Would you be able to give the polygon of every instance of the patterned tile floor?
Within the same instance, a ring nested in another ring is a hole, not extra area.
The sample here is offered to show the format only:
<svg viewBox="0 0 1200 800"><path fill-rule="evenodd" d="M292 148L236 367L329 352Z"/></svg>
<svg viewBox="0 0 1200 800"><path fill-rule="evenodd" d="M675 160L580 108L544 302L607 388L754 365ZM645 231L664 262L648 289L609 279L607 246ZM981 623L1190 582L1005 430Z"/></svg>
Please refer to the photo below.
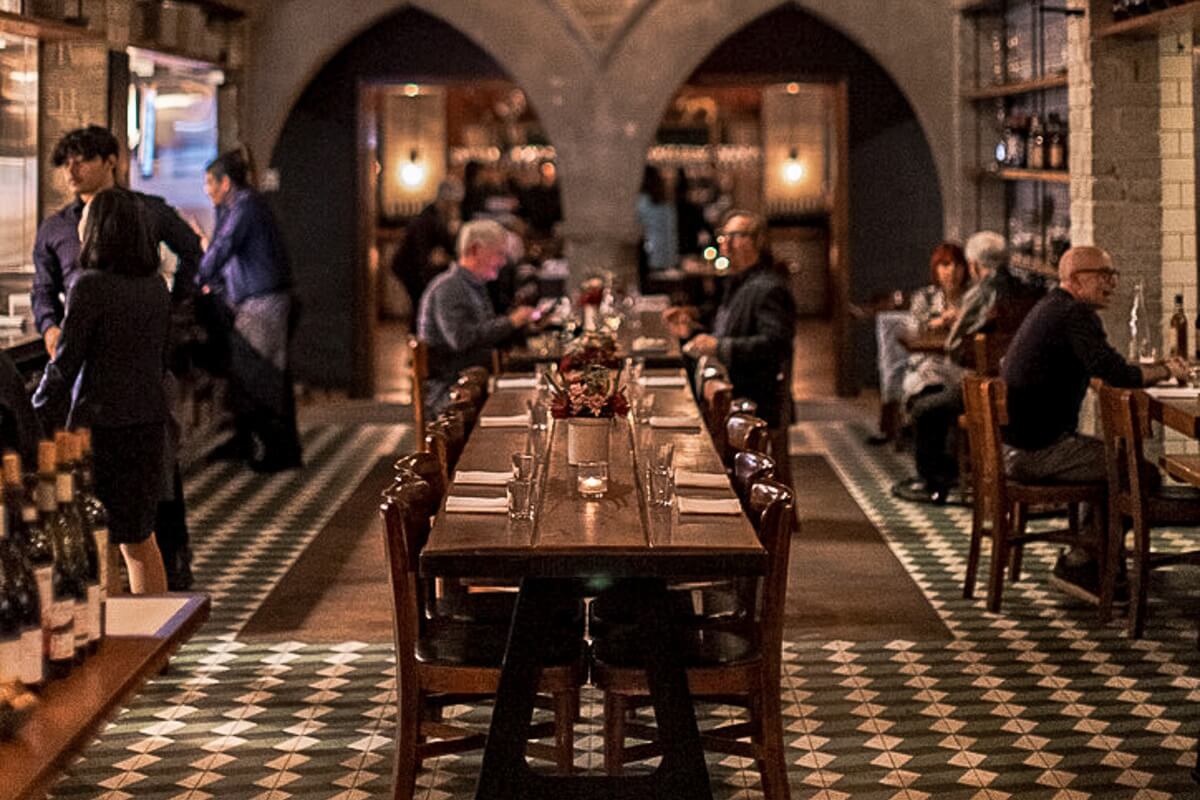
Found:
<svg viewBox="0 0 1200 800"><path fill-rule="evenodd" d="M1040 547L1026 555L1028 578L1006 591L1004 615L992 615L960 596L969 521L967 510L913 506L892 499L887 489L911 464L889 451L861 447L862 429L843 423L809 423L793 429L793 452L822 452L958 638L947 643L830 641L786 645L783 696L793 798L1168 798L1200 795L1189 777L1200 720L1200 657L1195 640L1200 597L1194 574L1174 573L1161 582L1145 641L1129 641L1118 626L1099 627L1090 608L1072 602L1045 585L1054 550ZM54 791L60 798L363 798L388 796L394 690L390 647L349 641L335 645L239 642L238 628L379 456L397 449L405 433L401 426L321 427L305 432L309 465L302 474L264 478L222 465L205 468L188 479L199 585L215 594L214 618L200 636L181 650L169 675L150 684L89 748ZM478 756L431 761L419 777L419 796L431 800L471 796ZM759 797L757 774L741 759L711 760L715 795L723 800ZM578 737L577 764L595 770L601 763L598 697L588 693ZM449 712L484 720L487 710L462 707ZM704 708L707 720L728 718L734 709ZM1173 538L1180 547L1199 537L1183 531Z"/></svg>

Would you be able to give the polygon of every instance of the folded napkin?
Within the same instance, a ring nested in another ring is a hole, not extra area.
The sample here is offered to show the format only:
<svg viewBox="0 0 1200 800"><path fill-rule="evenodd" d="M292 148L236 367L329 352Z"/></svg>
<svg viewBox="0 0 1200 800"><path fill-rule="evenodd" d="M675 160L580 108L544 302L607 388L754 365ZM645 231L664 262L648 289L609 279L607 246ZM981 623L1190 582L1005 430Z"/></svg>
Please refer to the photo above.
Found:
<svg viewBox="0 0 1200 800"><path fill-rule="evenodd" d="M710 514L733 515L739 514L743 511L737 498L715 499L677 496L679 512L683 514Z"/></svg>
<svg viewBox="0 0 1200 800"><path fill-rule="evenodd" d="M536 376L510 376L496 378L495 384L497 389L535 389L538 385L538 380Z"/></svg>
<svg viewBox="0 0 1200 800"><path fill-rule="evenodd" d="M508 505L506 497L480 497L458 496L451 495L446 498L445 512L458 513L507 513Z"/></svg>
<svg viewBox="0 0 1200 800"><path fill-rule="evenodd" d="M701 427L701 419L697 416L651 416L649 419L650 426L654 428L676 428L693 429Z"/></svg>
<svg viewBox="0 0 1200 800"><path fill-rule="evenodd" d="M508 481L512 479L513 475L511 471L467 470L459 470L454 475L454 483L463 484L506 486Z"/></svg>
<svg viewBox="0 0 1200 800"><path fill-rule="evenodd" d="M675 483L677 487L707 488L728 488L729 484L728 479L724 473L703 473L681 470L677 470L675 476Z"/></svg>
<svg viewBox="0 0 1200 800"><path fill-rule="evenodd" d="M1200 388L1186 387L1177 387L1163 386L1161 387L1151 387L1144 390L1151 396L1158 399L1200 399Z"/></svg>
<svg viewBox="0 0 1200 800"><path fill-rule="evenodd" d="M635 352L659 352L666 351L669 347L669 342L666 338L643 337L638 336L632 341L632 350Z"/></svg>
<svg viewBox="0 0 1200 800"><path fill-rule="evenodd" d="M509 427L524 427L529 425L530 421L529 414L526 412L509 416L497 415L481 416L478 421L479 427L484 428Z"/></svg>
<svg viewBox="0 0 1200 800"><path fill-rule="evenodd" d="M687 386L687 382L686 378L680 375L675 375L657 376L651 375L649 376L643 376L640 380L641 385L647 387L677 387L682 388Z"/></svg>
<svg viewBox="0 0 1200 800"><path fill-rule="evenodd" d="M670 299L668 295L664 294L649 294L641 296L635 300L635 309L638 311L662 311L667 309L670 304Z"/></svg>

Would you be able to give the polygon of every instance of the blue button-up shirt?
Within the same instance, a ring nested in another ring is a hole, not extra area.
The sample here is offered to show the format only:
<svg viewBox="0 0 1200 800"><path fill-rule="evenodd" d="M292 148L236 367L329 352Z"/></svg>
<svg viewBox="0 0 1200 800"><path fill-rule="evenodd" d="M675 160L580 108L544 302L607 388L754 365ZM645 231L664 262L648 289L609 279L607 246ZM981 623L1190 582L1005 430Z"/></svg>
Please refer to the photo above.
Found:
<svg viewBox="0 0 1200 800"><path fill-rule="evenodd" d="M199 282L223 293L227 303L235 307L248 298L290 290L292 284L290 266L278 227L264 199L254 191L247 189L234 189L217 208L217 216L214 236L201 261L197 278Z"/></svg>
<svg viewBox="0 0 1200 800"><path fill-rule="evenodd" d="M51 327L61 326L64 314L63 300L82 271L79 262L81 243L78 229L85 203L77 199L44 220L38 229L33 252L35 271L31 299L35 321L39 334ZM178 261L172 293L174 303L190 296L194 290L194 277L202 255L199 237L171 206L159 197L136 193L146 214L146 222L151 228L155 241L166 245L177 257Z"/></svg>

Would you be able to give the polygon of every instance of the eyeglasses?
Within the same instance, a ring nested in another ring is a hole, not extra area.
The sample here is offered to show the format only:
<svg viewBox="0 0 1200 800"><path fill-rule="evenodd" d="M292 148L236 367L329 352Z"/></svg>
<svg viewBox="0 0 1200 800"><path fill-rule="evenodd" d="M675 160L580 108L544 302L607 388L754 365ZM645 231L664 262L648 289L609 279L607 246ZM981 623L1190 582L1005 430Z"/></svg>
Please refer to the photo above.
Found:
<svg viewBox="0 0 1200 800"><path fill-rule="evenodd" d="M749 231L723 231L718 233L717 238L718 245L719 244L729 241L738 236L748 237L752 237L753 233Z"/></svg>
<svg viewBox="0 0 1200 800"><path fill-rule="evenodd" d="M1119 271L1107 268L1086 268L1075 270L1075 275L1086 274L1094 274L1100 276L1102 280L1106 280L1115 283L1119 281L1120 275Z"/></svg>

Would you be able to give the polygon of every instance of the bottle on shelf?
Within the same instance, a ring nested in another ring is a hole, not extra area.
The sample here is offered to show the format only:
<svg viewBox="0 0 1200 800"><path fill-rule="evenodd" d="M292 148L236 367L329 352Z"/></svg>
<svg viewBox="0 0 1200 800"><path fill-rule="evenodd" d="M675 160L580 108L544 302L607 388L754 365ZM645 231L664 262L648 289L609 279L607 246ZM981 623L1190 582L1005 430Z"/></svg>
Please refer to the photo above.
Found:
<svg viewBox="0 0 1200 800"><path fill-rule="evenodd" d="M1045 135L1046 142L1045 151L1045 165L1048 170L1065 170L1067 166L1067 157L1066 152L1067 134L1066 127L1061 118L1058 114L1049 114Z"/></svg>
<svg viewBox="0 0 1200 800"><path fill-rule="evenodd" d="M1027 140L1026 164L1030 169L1041 170L1046 167L1046 137L1045 130L1039 116L1035 114L1030 117Z"/></svg>
<svg viewBox="0 0 1200 800"><path fill-rule="evenodd" d="M76 659L76 623L86 626L86 591L78 577L76 567L78 559L73 551L65 525L59 514L56 492L57 472L55 442L41 441L38 448L38 524L52 544L53 552L52 593L49 615L48 672L53 680L68 675Z"/></svg>
<svg viewBox="0 0 1200 800"><path fill-rule="evenodd" d="M1183 303L1183 294L1176 294L1174 300L1174 310L1169 322L1172 333L1173 355L1182 358L1186 358L1188 353L1188 325Z"/></svg>

